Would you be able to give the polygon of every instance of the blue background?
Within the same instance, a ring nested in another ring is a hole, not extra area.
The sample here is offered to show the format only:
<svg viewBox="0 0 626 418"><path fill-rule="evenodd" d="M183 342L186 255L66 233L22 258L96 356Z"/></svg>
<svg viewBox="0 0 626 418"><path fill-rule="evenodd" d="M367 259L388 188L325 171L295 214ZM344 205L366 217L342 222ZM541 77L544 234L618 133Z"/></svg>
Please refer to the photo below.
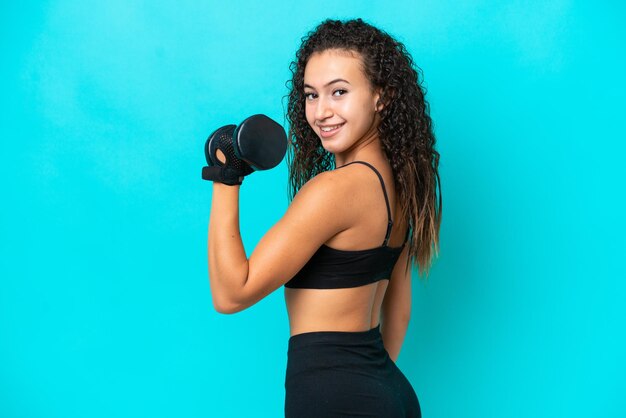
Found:
<svg viewBox="0 0 626 418"><path fill-rule="evenodd" d="M83 2L75 1L4 2L0 9L1 82L0 151L0 417L282 417L288 326L281 289L242 313L229 316L213 312L207 276L206 235L211 195L211 185L200 180L205 137L216 127L262 112L284 123L287 70L303 35L325 17L363 17L403 41L423 71L440 153L444 204L440 255L427 282L414 278L412 319L398 363L416 389L425 417L626 417L626 319L624 119L626 90L625 11L620 2L353 1L269 2L132 1ZM248 252L287 207L287 168L284 161L278 168L249 177L242 188L242 232Z"/></svg>

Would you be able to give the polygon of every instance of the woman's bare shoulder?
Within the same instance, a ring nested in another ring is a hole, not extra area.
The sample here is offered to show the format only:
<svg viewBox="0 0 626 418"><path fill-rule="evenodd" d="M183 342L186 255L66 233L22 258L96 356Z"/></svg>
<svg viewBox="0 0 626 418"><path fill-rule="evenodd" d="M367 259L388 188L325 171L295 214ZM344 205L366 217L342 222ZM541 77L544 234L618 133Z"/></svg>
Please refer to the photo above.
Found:
<svg viewBox="0 0 626 418"><path fill-rule="evenodd" d="M294 199L310 200L317 198L324 198L324 200L338 199L342 198L342 194L349 190L352 185L349 177L344 175L336 170L330 170L318 174L305 183L303 187L299 190Z"/></svg>
<svg viewBox="0 0 626 418"><path fill-rule="evenodd" d="M301 189L298 194L303 192L312 194L319 193L323 193L328 195L332 193L337 193L339 198L345 197L344 192L353 192L361 187L365 188L369 187L367 180L371 175L372 170L364 165L360 164L353 164L348 166L323 172L318 174L307 182Z"/></svg>

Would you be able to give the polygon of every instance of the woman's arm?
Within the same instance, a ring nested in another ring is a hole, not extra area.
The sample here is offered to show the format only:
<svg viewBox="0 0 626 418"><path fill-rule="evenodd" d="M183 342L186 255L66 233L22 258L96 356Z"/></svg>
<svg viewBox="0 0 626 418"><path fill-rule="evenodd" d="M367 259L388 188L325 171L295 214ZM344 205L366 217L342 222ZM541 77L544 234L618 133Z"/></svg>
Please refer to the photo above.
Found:
<svg viewBox="0 0 626 418"><path fill-rule="evenodd" d="M396 362L402 347L408 326L411 314L411 267L407 269L408 245L405 247L395 265L389 285L386 291L381 310L381 332L384 345L392 360Z"/></svg>
<svg viewBox="0 0 626 418"><path fill-rule="evenodd" d="M317 176L301 189L293 200L284 216L264 235L249 258L246 257L239 229L239 186L230 186L214 183L208 238L208 256L210 283L214 307L220 313L235 313L252 305L291 279L304 265L318 248L331 237L350 226L354 205L359 204L352 196L348 176L338 176L330 170Z"/></svg>
<svg viewBox="0 0 626 418"><path fill-rule="evenodd" d="M227 313L236 308L233 304L240 289L244 286L248 273L248 262L239 229L239 185L231 186L215 182L213 186L213 191L208 236L208 258L210 282L214 308L219 312Z"/></svg>

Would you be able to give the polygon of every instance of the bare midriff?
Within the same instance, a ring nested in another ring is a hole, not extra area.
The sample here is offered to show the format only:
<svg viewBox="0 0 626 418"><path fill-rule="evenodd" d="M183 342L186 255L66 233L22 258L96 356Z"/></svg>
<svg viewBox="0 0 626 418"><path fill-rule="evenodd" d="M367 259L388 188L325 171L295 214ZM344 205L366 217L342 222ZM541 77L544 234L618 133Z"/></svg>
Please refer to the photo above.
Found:
<svg viewBox="0 0 626 418"><path fill-rule="evenodd" d="M336 331L357 332L366 331L377 326L380 322L380 311L383 297L389 282L388 280L382 280L368 285L353 288L331 289L307 289L285 288L285 298L289 319L291 336L307 332L324 331Z"/></svg>

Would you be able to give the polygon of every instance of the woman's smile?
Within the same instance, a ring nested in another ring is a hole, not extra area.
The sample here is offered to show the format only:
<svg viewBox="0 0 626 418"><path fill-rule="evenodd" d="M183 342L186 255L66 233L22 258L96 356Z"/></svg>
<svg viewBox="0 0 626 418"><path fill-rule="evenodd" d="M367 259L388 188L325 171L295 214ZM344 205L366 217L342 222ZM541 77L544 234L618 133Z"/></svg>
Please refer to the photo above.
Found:
<svg viewBox="0 0 626 418"><path fill-rule="evenodd" d="M340 124L334 125L319 126L320 130L320 136L325 139L333 136L340 131L343 126L345 122Z"/></svg>

